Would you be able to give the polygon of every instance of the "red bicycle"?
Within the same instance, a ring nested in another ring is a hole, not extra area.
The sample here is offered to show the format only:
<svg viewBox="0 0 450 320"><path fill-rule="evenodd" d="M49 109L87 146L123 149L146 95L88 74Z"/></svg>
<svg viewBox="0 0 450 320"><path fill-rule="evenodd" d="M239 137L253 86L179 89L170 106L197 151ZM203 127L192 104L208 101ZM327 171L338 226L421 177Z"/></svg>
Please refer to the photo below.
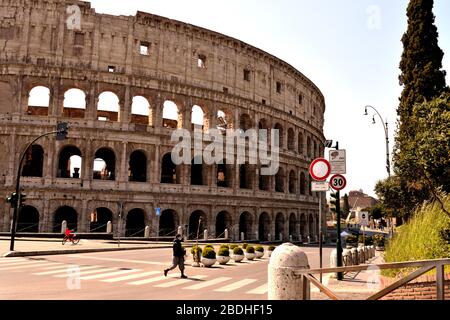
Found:
<svg viewBox="0 0 450 320"><path fill-rule="evenodd" d="M66 245L64 244L69 241L74 245L78 244L80 240L75 234L70 234L72 235L65 235L62 241L62 245Z"/></svg>

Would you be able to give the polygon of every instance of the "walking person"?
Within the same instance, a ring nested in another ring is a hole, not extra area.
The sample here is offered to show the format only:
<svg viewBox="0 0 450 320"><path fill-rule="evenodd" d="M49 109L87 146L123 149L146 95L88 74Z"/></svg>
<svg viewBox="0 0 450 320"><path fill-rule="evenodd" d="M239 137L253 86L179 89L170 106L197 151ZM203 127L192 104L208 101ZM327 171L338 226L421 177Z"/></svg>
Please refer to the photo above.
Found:
<svg viewBox="0 0 450 320"><path fill-rule="evenodd" d="M186 252L186 251L182 246L182 235L178 234L173 242L173 259L172 264L169 268L164 270L164 275L167 277L168 272L175 269L178 266L181 272L181 279L185 279L189 278L184 274L185 265L184 267L184 259Z"/></svg>

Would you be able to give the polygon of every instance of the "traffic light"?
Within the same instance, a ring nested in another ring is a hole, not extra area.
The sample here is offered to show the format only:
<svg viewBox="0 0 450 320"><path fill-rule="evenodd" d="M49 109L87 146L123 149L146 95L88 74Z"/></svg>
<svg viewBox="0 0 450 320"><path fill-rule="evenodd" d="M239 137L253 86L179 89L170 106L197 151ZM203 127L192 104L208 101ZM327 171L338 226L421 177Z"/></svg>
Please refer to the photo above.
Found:
<svg viewBox="0 0 450 320"><path fill-rule="evenodd" d="M58 131L56 136L56 140L59 141L65 140L67 138L69 126L68 123L64 122L62 123L58 123L57 127L57 131Z"/></svg>
<svg viewBox="0 0 450 320"><path fill-rule="evenodd" d="M338 192L334 193L331 193L330 196L331 196L330 203L331 204L330 209L332 212L337 213L339 209L340 200L339 198L340 196Z"/></svg>
<svg viewBox="0 0 450 320"><path fill-rule="evenodd" d="M12 208L16 208L18 203L18 197L16 193L15 192L10 195L6 197L6 202L10 204Z"/></svg>

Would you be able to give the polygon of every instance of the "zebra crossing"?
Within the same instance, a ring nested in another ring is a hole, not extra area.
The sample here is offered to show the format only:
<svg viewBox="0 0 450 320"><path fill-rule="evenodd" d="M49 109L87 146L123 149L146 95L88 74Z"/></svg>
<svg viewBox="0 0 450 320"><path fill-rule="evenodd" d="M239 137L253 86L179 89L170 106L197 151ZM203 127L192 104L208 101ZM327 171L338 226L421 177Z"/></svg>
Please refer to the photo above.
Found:
<svg viewBox="0 0 450 320"><path fill-rule="evenodd" d="M21 258L15 258L11 259L0 259L0 271L9 272L25 272L36 277L50 277L58 279L66 279L72 277L77 277L83 281L96 281L108 284L116 284L136 287L143 286L151 286L157 289L164 289L175 288L188 291L203 290L222 293L232 293L238 290L245 290L245 294L262 296L267 293L267 283L257 283L258 279L236 279L226 276L216 277L213 275L190 275L189 279L180 279L172 276L164 277L161 270L155 271L150 270L113 267L109 267L98 265L73 265L57 262L45 260Z"/></svg>

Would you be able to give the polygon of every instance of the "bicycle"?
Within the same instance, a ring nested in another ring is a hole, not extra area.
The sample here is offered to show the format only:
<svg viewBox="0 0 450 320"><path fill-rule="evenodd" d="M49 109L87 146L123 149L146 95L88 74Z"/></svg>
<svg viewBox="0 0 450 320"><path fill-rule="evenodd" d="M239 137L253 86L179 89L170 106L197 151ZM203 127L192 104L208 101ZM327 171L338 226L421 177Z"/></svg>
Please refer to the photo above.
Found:
<svg viewBox="0 0 450 320"><path fill-rule="evenodd" d="M62 241L62 245L66 245L64 244L68 241L72 242L73 245L75 245L79 243L80 239L75 236L77 235L69 236L65 235Z"/></svg>

